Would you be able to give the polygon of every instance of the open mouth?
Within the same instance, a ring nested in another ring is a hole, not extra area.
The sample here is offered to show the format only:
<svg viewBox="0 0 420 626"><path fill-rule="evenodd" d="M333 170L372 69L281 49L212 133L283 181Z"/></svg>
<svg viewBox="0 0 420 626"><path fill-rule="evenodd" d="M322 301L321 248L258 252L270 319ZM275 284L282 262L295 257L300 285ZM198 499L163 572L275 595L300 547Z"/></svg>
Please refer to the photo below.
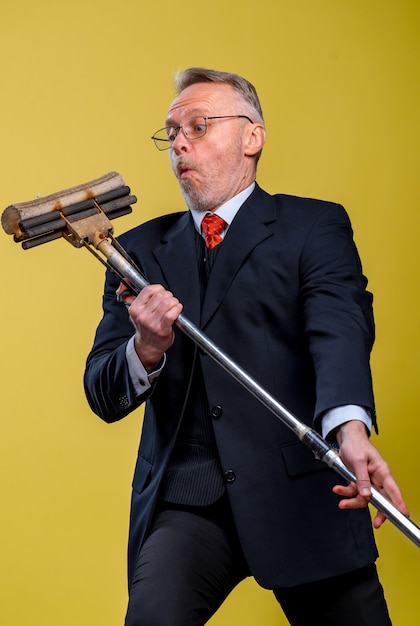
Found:
<svg viewBox="0 0 420 626"><path fill-rule="evenodd" d="M190 175L189 174L195 171L193 166L189 163L185 162L182 162L178 164L177 169L178 174L181 179L186 178Z"/></svg>
<svg viewBox="0 0 420 626"><path fill-rule="evenodd" d="M182 165L178 168L180 177L183 178L187 177L189 173L193 171L191 167L187 165Z"/></svg>

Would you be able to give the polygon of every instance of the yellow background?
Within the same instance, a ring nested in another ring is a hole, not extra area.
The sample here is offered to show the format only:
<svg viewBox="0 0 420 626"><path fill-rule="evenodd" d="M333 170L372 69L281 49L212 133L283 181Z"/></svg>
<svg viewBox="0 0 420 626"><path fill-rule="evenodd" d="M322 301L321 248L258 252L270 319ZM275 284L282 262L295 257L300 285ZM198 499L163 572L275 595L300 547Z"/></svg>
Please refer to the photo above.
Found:
<svg viewBox="0 0 420 626"><path fill-rule="evenodd" d="M148 138L162 123L172 95L172 77L177 68L200 65L241 73L254 82L262 99L269 139L259 169L259 183L269 191L319 197L343 203L350 214L370 287L374 291L378 339L372 360L381 436L374 440L392 467L408 501L414 520L420 522L419 485L419 292L419 69L420 3L416 0L214 0L210 3L139 0L0 0L1 174L0 208L81 183L117 169L140 199L132 215L115 222L117 235L152 216L184 208L165 153L159 153ZM100 314L103 268L84 251L76 250L62 240L25 252L2 231L0 235L1 306L0 561L0 625L5 626L115 626L122 624L126 601L126 543L131 479L141 421L141 411L112 426L105 425L88 410L82 387L83 366ZM380 550L379 567L395 626L417 626L420 612L419 553L413 544L389 523L376 534ZM264 626L286 624L269 592L261 590L250 580L241 585L211 621L212 626Z"/></svg>

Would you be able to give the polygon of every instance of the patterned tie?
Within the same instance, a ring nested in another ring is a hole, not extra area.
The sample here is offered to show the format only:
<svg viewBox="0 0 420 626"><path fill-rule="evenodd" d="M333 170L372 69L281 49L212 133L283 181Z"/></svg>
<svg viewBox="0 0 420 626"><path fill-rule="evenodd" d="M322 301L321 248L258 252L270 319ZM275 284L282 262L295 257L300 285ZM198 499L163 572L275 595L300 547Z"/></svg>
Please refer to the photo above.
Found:
<svg viewBox="0 0 420 626"><path fill-rule="evenodd" d="M205 236L206 247L210 250L222 242L221 232L227 227L227 224L222 218L215 214L207 214L203 219L201 224L202 230Z"/></svg>

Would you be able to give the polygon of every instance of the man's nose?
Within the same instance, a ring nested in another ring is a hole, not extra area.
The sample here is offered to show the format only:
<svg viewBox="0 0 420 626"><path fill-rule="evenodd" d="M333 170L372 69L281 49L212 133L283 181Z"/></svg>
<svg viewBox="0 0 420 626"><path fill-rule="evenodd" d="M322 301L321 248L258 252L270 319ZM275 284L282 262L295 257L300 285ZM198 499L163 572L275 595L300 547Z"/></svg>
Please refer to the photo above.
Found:
<svg viewBox="0 0 420 626"><path fill-rule="evenodd" d="M172 143L172 149L177 153L188 151L190 148L190 141L184 132L182 128L180 128L178 133Z"/></svg>

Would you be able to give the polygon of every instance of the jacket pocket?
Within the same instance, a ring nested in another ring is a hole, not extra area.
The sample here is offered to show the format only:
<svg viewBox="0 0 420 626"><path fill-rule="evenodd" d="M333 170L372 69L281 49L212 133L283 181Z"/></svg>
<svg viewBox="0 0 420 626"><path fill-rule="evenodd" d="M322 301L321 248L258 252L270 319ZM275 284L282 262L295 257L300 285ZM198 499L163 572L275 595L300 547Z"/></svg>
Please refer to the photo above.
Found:
<svg viewBox="0 0 420 626"><path fill-rule="evenodd" d="M150 482L151 471L152 467L151 464L142 457L138 456L137 462L132 483L132 487L137 493L141 493Z"/></svg>

